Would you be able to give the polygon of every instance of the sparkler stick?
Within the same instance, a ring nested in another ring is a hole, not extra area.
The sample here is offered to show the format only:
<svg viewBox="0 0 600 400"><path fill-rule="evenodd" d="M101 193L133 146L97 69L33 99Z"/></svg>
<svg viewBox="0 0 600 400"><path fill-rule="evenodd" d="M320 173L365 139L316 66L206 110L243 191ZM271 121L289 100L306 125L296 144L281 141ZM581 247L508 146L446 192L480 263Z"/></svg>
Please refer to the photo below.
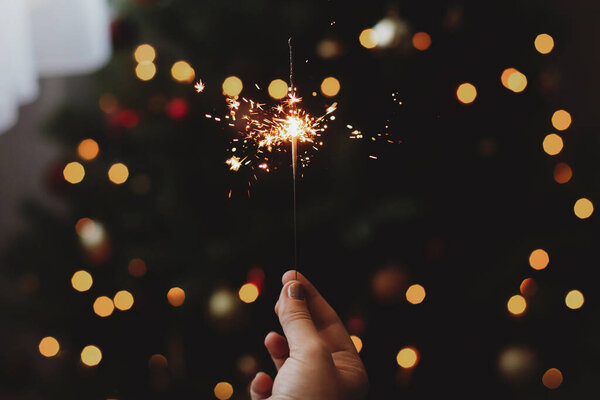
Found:
<svg viewBox="0 0 600 400"><path fill-rule="evenodd" d="M293 179L293 219L294 241L294 260L295 278L297 281L298 269L297 240L297 216L296 193L296 181L297 159L297 140L296 135L292 135L291 142L292 171ZM293 81L293 66L292 43L292 38L288 38L290 70L290 89L293 96L295 91ZM295 108L292 103L293 111L295 113Z"/></svg>

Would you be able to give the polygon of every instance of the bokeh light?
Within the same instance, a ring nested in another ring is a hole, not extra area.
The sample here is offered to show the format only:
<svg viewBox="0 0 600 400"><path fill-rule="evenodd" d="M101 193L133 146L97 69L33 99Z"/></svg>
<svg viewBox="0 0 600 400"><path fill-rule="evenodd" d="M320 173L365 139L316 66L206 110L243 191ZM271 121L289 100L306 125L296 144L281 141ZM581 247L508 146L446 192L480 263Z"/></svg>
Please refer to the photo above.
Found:
<svg viewBox="0 0 600 400"><path fill-rule="evenodd" d="M548 154L553 156L558 154L562 151L563 147L563 141L561 137L557 134L551 133L546 136L543 141L542 145L544 151Z"/></svg>
<svg viewBox="0 0 600 400"><path fill-rule="evenodd" d="M168 365L168 361L167 359L164 355L156 353L158 354L153 354L149 359L148 363L150 368L166 368Z"/></svg>
<svg viewBox="0 0 600 400"><path fill-rule="evenodd" d="M178 61L174 63L171 69L171 75L176 81L186 83L190 83L194 80L195 76L195 72L191 65L185 61L181 60L183 61Z"/></svg>
<svg viewBox="0 0 600 400"><path fill-rule="evenodd" d="M118 110L118 101L116 97L112 94L110 93L106 93L102 95L101 95L99 99L99 106L102 111L107 114L111 114Z"/></svg>
<svg viewBox="0 0 600 400"><path fill-rule="evenodd" d="M220 400L226 400L232 397L232 396L234 392L233 388L231 384L227 382L220 382L215 385L214 390L215 397Z"/></svg>
<svg viewBox="0 0 600 400"><path fill-rule="evenodd" d="M413 35L412 39L412 43L415 48L421 51L425 51L426 50L430 47L431 43L431 38L429 34L425 32L418 32Z"/></svg>
<svg viewBox="0 0 600 400"><path fill-rule="evenodd" d="M508 89L510 89L509 87L508 80L511 75L516 72L519 72L516 69L511 67L504 70L501 75L501 81L502 85Z"/></svg>
<svg viewBox="0 0 600 400"><path fill-rule="evenodd" d="M541 249L537 249L532 251L529 257L529 263L532 268L536 270L541 270L547 267L549 263L549 255L545 250Z"/></svg>
<svg viewBox="0 0 600 400"><path fill-rule="evenodd" d="M561 385L563 381L563 377L561 371L556 368L549 368L544 374L542 378L542 382L547 388L552 389L556 389Z"/></svg>
<svg viewBox="0 0 600 400"><path fill-rule="evenodd" d="M131 276L139 278L145 275L147 271L147 267L145 262L142 259L138 258L133 258L128 264L128 271Z"/></svg>
<svg viewBox="0 0 600 400"><path fill-rule="evenodd" d="M88 366L95 366L99 364L102 358L102 354L100 349L96 346L92 345L88 345L82 350L81 355L81 359L82 363Z"/></svg>
<svg viewBox="0 0 600 400"><path fill-rule="evenodd" d="M521 345L509 345L501 351L499 355L498 364L499 371L504 378L509 382L518 384L526 382L533 376L536 370L537 362L535 353L528 347Z"/></svg>
<svg viewBox="0 0 600 400"><path fill-rule="evenodd" d="M170 304L175 307L179 307L180 306L184 303L185 299L185 291L182 289L178 287L173 287L168 291L167 295L167 299Z"/></svg>
<svg viewBox="0 0 600 400"><path fill-rule="evenodd" d="M91 249L96 248L100 246L105 243L106 237L106 233L102 224L89 218L82 218L78 220L75 226L75 229L80 238L82 243L86 248Z"/></svg>
<svg viewBox="0 0 600 400"><path fill-rule="evenodd" d="M118 310L124 311L128 310L132 307L134 303L134 299L133 295L129 292L125 290L121 290L115 294L113 299L114 305Z"/></svg>
<svg viewBox="0 0 600 400"><path fill-rule="evenodd" d="M357 351L359 354L362 349L363 345L362 341L359 337L355 335L351 335L350 337Z"/></svg>
<svg viewBox="0 0 600 400"><path fill-rule="evenodd" d="M594 210L593 203L589 199L585 198L580 198L575 202L574 207L574 212L577 217L581 219L585 219L589 218L592 214Z"/></svg>
<svg viewBox="0 0 600 400"><path fill-rule="evenodd" d="M94 301L93 305L93 309L96 314L101 317L108 317L113 313L114 309L114 305L112 299L106 296L100 296Z"/></svg>
<svg viewBox="0 0 600 400"><path fill-rule="evenodd" d="M568 308L573 309L578 309L582 307L584 303L584 297L582 293L578 290L570 290L565 297L565 303Z"/></svg>
<svg viewBox="0 0 600 400"><path fill-rule="evenodd" d="M156 54L154 47L148 44L141 44L135 49L134 56L135 60L139 63L146 61L147 62L151 62L155 60Z"/></svg>
<svg viewBox="0 0 600 400"><path fill-rule="evenodd" d="M538 35L537 35L534 41L534 45L537 51L542 54L548 54L553 50L554 46L554 39L549 34L543 33Z"/></svg>
<svg viewBox="0 0 600 400"><path fill-rule="evenodd" d="M426 293L425 288L422 286L418 284L413 284L407 289L406 294L406 298L409 303L414 304L420 304L425 299Z"/></svg>
<svg viewBox="0 0 600 400"><path fill-rule="evenodd" d="M409 347L405 347L400 350L397 355L396 360L399 366L406 369L416 366L418 359L418 354L416 349Z"/></svg>
<svg viewBox="0 0 600 400"><path fill-rule="evenodd" d="M362 31L359 36L359 41L362 46L368 49L371 49L377 46L378 42L376 33L373 29L369 28Z"/></svg>
<svg viewBox="0 0 600 400"><path fill-rule="evenodd" d="M271 81L268 87L268 92L271 97L278 100L283 98L287 96L288 92L288 84L284 80L280 79L276 79Z"/></svg>
<svg viewBox="0 0 600 400"><path fill-rule="evenodd" d="M239 296L242 301L246 303L251 303L255 301L258 297L259 295L259 291L257 287L257 286L252 283L246 283L240 288L239 292Z"/></svg>
<svg viewBox="0 0 600 400"><path fill-rule="evenodd" d="M520 291L523 296L528 297L532 297L537 291L537 285L536 281L532 278L526 278L521 282L520 287Z"/></svg>
<svg viewBox="0 0 600 400"><path fill-rule="evenodd" d="M322 94L328 97L332 97L337 95L340 89L340 83L336 78L332 77L327 77L322 81L321 86L321 90Z"/></svg>
<svg viewBox="0 0 600 400"><path fill-rule="evenodd" d="M147 61L143 61L136 66L135 73L138 79L145 81L151 80L155 75L157 70L155 64L151 62Z"/></svg>
<svg viewBox="0 0 600 400"><path fill-rule="evenodd" d="M510 74L507 79L507 88L516 93L524 91L527 86L527 79L525 75L516 69L515 71Z"/></svg>
<svg viewBox="0 0 600 400"><path fill-rule="evenodd" d="M553 174L554 179L557 183L562 184L569 182L572 177L572 169L567 163L561 162L555 166Z"/></svg>
<svg viewBox="0 0 600 400"><path fill-rule="evenodd" d="M240 78L236 76L228 76L224 81L222 85L223 94L227 96L234 97L238 96L241 92L243 88L243 84Z"/></svg>
<svg viewBox="0 0 600 400"><path fill-rule="evenodd" d="M94 140L89 138L81 141L78 146L77 150L79 157L84 160L88 161L92 160L96 158L99 152L99 144Z"/></svg>
<svg viewBox="0 0 600 400"><path fill-rule="evenodd" d="M43 338L40 342L38 347L39 351L43 356L48 357L52 357L59 353L60 347L59 343L54 337L48 336Z"/></svg>
<svg viewBox="0 0 600 400"><path fill-rule="evenodd" d="M82 181L85 175L85 170L82 164L78 162L70 162L64 167L63 172L64 179L68 182L72 184L76 184Z"/></svg>
<svg viewBox="0 0 600 400"><path fill-rule="evenodd" d="M554 112L551 118L551 121L554 128L560 131L566 130L570 126L572 122L572 118L570 114L565 110L560 109Z"/></svg>
<svg viewBox="0 0 600 400"><path fill-rule="evenodd" d="M456 95L459 101L464 104L468 104L472 103L475 99L477 95L477 91L474 85L470 83L464 83L459 85L456 91Z"/></svg>
<svg viewBox="0 0 600 400"><path fill-rule="evenodd" d="M236 304L234 294L226 289L219 289L210 296L209 302L209 310L212 316L219 318L225 318L230 316L234 310Z"/></svg>
<svg viewBox="0 0 600 400"><path fill-rule="evenodd" d="M508 300L507 304L507 308L510 313L514 315L520 315L524 313L527 307L527 303L524 297L520 295L514 295Z"/></svg>
<svg viewBox="0 0 600 400"><path fill-rule="evenodd" d="M127 181L129 175L129 171L126 165L122 163L115 163L109 168L108 172L108 176L110 181L115 184L122 184Z"/></svg>
<svg viewBox="0 0 600 400"><path fill-rule="evenodd" d="M84 270L79 270L72 275L71 281L72 287L76 290L80 292L84 292L90 289L93 283L93 279L91 274Z"/></svg>

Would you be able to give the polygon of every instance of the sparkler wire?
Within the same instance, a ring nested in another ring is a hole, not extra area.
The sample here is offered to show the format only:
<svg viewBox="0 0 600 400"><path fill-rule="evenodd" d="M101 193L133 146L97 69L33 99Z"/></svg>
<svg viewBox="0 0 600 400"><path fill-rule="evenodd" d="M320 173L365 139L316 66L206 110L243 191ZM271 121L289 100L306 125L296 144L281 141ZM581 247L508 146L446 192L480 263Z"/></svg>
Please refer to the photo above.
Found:
<svg viewBox="0 0 600 400"><path fill-rule="evenodd" d="M297 212L296 189L296 180L297 158L297 140L295 136L292 136L291 143L292 168L293 184L293 214L294 258L295 279L298 280L298 260L297 237ZM295 90L293 82L293 67L292 44L292 39L291 36L288 40L289 52L290 76L290 89L293 95Z"/></svg>

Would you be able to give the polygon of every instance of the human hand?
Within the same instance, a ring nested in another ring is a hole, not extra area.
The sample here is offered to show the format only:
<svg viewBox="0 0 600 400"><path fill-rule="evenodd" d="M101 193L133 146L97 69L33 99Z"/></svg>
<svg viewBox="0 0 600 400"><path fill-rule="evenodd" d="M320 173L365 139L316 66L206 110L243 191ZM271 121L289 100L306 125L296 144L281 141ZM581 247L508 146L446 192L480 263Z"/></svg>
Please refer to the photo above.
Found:
<svg viewBox="0 0 600 400"><path fill-rule="evenodd" d="M283 287L275 309L286 337L271 331L265 338L265 345L278 371L274 380L264 372L259 372L252 381L250 390L252 400L361 400L366 397L368 382L366 371L350 337L339 317L333 309L306 278L298 272L298 280L294 280L296 271L287 271L282 278Z"/></svg>

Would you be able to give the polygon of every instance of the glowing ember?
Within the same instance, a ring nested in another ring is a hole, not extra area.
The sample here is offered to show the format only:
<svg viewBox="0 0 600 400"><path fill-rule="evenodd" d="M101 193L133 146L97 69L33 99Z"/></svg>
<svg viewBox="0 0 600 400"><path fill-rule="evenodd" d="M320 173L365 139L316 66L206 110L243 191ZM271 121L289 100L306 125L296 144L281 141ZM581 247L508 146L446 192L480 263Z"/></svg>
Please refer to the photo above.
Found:
<svg viewBox="0 0 600 400"><path fill-rule="evenodd" d="M197 92L198 93L202 92L205 88L205 84L201 81L203 80L197 80L199 81L195 83L194 87Z"/></svg>
<svg viewBox="0 0 600 400"><path fill-rule="evenodd" d="M230 166L230 170L237 171L238 171L242 164L243 159L242 161L239 157L235 156L232 156L232 157L227 160L226 159L226 164Z"/></svg>

